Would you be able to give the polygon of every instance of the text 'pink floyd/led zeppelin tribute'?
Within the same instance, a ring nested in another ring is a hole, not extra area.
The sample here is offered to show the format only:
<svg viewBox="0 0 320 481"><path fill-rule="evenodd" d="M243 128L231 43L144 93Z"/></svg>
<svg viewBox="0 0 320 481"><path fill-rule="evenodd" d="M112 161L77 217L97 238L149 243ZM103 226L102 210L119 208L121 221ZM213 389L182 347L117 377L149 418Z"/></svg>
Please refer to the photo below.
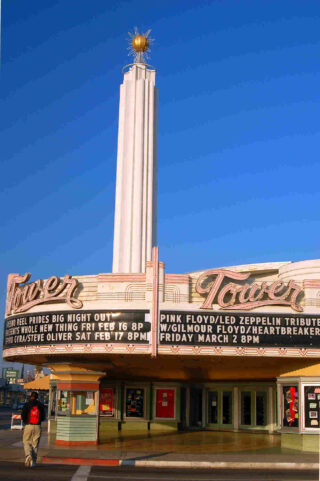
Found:
<svg viewBox="0 0 320 481"><path fill-rule="evenodd" d="M140 33L137 29L130 36L129 49L134 61L123 68L123 80L120 91L113 258L113 272L59 277L54 274L49 278L30 281L31 273L9 274L4 328L3 357L7 360L50 367L49 429L58 445L88 445L105 442L113 431L126 432L133 429L162 432L198 427L219 430L280 433L282 446L316 450L318 445L320 392L320 260L272 262L232 266L208 266L207 270L189 273L187 262L184 274L167 273L158 251L156 234L158 125L158 91L156 87L156 69L146 63L151 43L150 32Z"/></svg>

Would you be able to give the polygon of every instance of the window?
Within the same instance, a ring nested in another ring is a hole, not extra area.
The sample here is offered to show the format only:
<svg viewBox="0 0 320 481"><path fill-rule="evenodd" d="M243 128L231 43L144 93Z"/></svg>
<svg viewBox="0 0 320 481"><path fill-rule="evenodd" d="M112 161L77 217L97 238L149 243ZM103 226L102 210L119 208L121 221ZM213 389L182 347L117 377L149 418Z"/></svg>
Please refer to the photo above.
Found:
<svg viewBox="0 0 320 481"><path fill-rule="evenodd" d="M69 415L71 414L70 409L70 395L71 393L67 391L60 391L59 389L58 393L57 412L57 414L62 415Z"/></svg>
<svg viewBox="0 0 320 481"><path fill-rule="evenodd" d="M48 416L50 417L54 417L56 413L57 391L56 386L51 386L50 389L50 398L49 396L50 403L48 407Z"/></svg>
<svg viewBox="0 0 320 481"><path fill-rule="evenodd" d="M58 390L57 415L96 415L96 404L97 392L89 391L72 391Z"/></svg>

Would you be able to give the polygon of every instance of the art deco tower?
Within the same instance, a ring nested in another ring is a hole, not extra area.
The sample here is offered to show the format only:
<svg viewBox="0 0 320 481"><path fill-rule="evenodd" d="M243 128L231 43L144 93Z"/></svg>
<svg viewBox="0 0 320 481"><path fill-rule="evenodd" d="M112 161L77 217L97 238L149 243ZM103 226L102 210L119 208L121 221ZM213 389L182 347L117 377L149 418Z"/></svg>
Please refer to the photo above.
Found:
<svg viewBox="0 0 320 481"><path fill-rule="evenodd" d="M139 35L137 31L135 36L132 35L132 48L135 57L134 62L124 74L124 79L120 89L118 144L115 213L113 261L113 273L145 272L146 262L151 260L152 247L156 245L156 222L157 166L158 92L155 86L155 79L156 71L145 63L144 56L149 47L148 31L145 35Z"/></svg>

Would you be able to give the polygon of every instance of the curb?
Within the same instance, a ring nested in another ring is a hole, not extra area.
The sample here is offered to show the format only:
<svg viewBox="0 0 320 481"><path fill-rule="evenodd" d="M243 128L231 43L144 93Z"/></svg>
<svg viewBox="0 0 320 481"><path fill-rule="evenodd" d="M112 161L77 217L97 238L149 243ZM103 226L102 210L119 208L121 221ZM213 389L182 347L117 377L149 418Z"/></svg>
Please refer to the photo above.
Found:
<svg viewBox="0 0 320 481"><path fill-rule="evenodd" d="M319 463L301 463L279 462L268 463L266 462L217 462L195 461L149 461L129 459L120 460L118 459L103 459L83 458L61 457L56 457L42 456L42 464L57 464L80 465L114 466L128 466L132 467L161 468L207 469L232 469L236 470L263 469L270 469L307 471L305 470L315 471L319 469Z"/></svg>

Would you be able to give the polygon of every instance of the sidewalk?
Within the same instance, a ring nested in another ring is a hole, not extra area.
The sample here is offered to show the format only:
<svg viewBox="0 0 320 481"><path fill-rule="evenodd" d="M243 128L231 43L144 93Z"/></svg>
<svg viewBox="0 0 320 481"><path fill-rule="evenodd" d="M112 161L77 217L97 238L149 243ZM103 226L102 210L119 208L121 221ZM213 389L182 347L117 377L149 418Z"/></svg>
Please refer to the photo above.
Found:
<svg viewBox="0 0 320 481"><path fill-rule="evenodd" d="M98 446L68 447L56 446L49 438L44 426L39 452L39 462L50 464L72 464L153 467L217 469L257 469L310 470L317 471L319 467L319 454L298 451L281 449L279 445L279 436L260 434L204 432L186 432L170 434L143 435L139 433L116 437L109 442ZM9 461L24 462L22 435L19 431L6 430L0 430L0 460Z"/></svg>

